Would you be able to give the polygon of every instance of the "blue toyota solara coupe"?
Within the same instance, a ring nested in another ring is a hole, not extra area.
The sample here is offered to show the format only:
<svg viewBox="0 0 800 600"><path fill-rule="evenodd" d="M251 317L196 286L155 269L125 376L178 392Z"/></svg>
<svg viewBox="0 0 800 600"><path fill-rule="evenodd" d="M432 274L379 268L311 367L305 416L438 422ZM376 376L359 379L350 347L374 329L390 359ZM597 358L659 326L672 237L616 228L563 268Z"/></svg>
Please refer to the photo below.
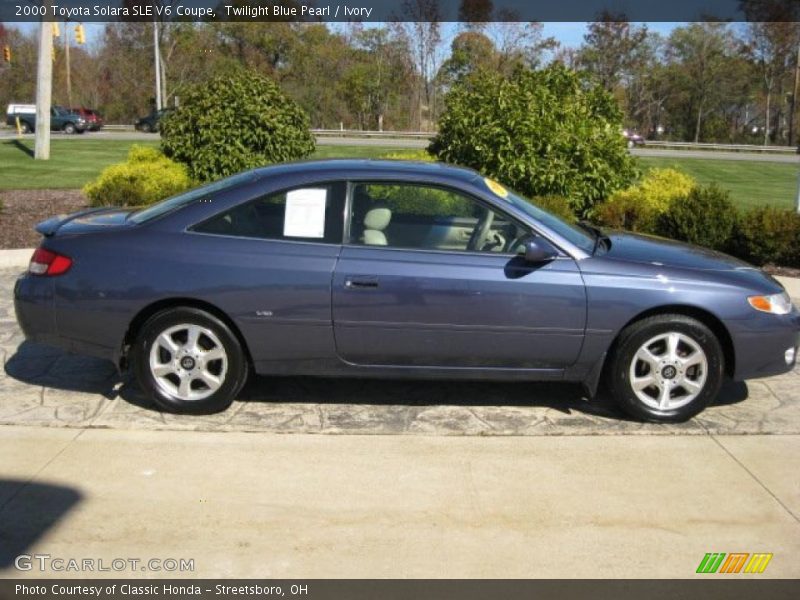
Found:
<svg viewBox="0 0 800 600"><path fill-rule="evenodd" d="M582 382L592 395L603 377L622 408L635 417L651 421L682 421L698 413L716 397L725 374L738 380L784 373L795 366L800 316L780 284L760 270L720 253L656 238L568 224L497 183L473 171L439 164L360 160L330 160L270 166L242 173L141 210L100 209L49 219L36 228L45 238L14 287L17 317L27 339L107 359L134 370L142 387L162 407L175 412L206 413L228 408L252 370L259 374L560 381Z"/></svg>

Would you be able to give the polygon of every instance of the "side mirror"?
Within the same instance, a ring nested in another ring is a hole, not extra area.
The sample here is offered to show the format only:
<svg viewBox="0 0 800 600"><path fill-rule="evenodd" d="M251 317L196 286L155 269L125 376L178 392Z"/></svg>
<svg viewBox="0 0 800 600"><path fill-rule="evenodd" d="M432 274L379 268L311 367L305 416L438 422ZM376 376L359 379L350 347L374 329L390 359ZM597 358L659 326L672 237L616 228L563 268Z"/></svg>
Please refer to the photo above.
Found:
<svg viewBox="0 0 800 600"><path fill-rule="evenodd" d="M534 264L539 264L548 262L554 260L558 255L558 251L551 243L541 236L535 235L531 235L523 240L522 244L525 249L519 254L523 255L526 262Z"/></svg>

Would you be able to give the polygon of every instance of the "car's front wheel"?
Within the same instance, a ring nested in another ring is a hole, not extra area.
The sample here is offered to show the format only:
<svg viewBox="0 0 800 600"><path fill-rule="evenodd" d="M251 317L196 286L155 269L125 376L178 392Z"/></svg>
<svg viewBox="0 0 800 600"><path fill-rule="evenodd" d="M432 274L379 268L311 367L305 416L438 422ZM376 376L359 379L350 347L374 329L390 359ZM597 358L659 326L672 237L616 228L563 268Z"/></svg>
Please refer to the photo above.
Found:
<svg viewBox="0 0 800 600"><path fill-rule="evenodd" d="M65 133L71 135L76 133L76 128L74 124L72 123L66 123L63 127L64 134Z"/></svg>
<svg viewBox="0 0 800 600"><path fill-rule="evenodd" d="M723 378L724 356L719 340L705 324L691 317L673 314L650 317L634 323L623 331L612 356L608 375L612 394L623 410L638 419L654 422L679 422L687 420L702 411L717 396Z"/></svg>
<svg viewBox="0 0 800 600"><path fill-rule="evenodd" d="M226 410L246 381L248 369L246 357L238 338L223 321L204 311L193 308L182 307L164 310L154 315L143 325L135 343L132 354L134 369L139 383L146 393L161 407L172 412L199 414L207 414Z"/></svg>

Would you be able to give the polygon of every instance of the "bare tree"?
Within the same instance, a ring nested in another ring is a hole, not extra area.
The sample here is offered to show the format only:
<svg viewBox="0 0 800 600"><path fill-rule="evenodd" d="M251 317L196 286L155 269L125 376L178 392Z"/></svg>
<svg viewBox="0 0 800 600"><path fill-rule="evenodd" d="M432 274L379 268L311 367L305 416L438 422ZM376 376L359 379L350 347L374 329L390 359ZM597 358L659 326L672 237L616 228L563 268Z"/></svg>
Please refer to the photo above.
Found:
<svg viewBox="0 0 800 600"><path fill-rule="evenodd" d="M417 121L421 130L424 122L424 106L428 106L432 122L435 118L435 88L433 81L438 69L442 39L441 34L441 15L438 0L403 0L401 7L402 12L395 22L395 26L399 28L400 32L408 41L419 78L416 91Z"/></svg>

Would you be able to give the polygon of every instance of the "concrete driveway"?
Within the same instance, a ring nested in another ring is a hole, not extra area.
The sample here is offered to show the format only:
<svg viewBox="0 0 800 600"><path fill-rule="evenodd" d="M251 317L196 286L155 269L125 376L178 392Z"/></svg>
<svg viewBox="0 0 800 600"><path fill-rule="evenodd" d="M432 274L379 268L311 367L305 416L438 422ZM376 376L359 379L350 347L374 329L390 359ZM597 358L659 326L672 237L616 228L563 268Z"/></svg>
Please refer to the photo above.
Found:
<svg viewBox="0 0 800 600"><path fill-rule="evenodd" d="M205 417L167 416L148 403L130 381L119 379L112 365L24 342L12 312L11 289L18 269L0 269L0 350L5 368L0 378L0 577L162 576L166 573L131 569L102 573L17 571L13 559L23 553L110 560L117 558L193 558L195 570L167 574L182 577L692 577L707 552L767 552L775 555L762 577L800 577L800 371L746 384L727 384L718 403L687 424L665 426L645 425L625 419L605 397L588 403L577 386L272 378L256 378L227 413Z"/></svg>
<svg viewBox="0 0 800 600"><path fill-rule="evenodd" d="M13 314L12 288L19 269L0 269L0 347L5 367L0 383L0 424L137 429L167 429L201 431L246 431L294 433L474 435L509 435L728 434L800 434L800 370L778 377L745 383L727 383L717 404L688 423L667 426L637 423L628 419L604 396L589 403L579 385L471 382L431 382L297 378L254 378L229 410L218 415L191 417L163 413L144 398L130 378L121 379L109 362L75 355L24 341Z"/></svg>

